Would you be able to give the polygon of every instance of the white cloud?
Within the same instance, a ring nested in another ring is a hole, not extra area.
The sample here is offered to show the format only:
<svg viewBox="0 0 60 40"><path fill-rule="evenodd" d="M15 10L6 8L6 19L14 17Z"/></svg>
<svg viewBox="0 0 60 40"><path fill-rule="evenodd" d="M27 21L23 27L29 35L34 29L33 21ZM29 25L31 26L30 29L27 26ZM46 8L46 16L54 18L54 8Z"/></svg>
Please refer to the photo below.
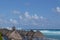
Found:
<svg viewBox="0 0 60 40"><path fill-rule="evenodd" d="M10 27L5 27L9 30L12 30L12 28Z"/></svg>
<svg viewBox="0 0 60 40"><path fill-rule="evenodd" d="M36 19L40 19L39 18L36 13L33 17L32 15L32 18Z"/></svg>
<svg viewBox="0 0 60 40"><path fill-rule="evenodd" d="M23 17L21 16L18 17L21 19L23 19Z"/></svg>
<svg viewBox="0 0 60 40"><path fill-rule="evenodd" d="M56 7L56 11L60 13L60 7Z"/></svg>
<svg viewBox="0 0 60 40"><path fill-rule="evenodd" d="M8 24L9 23L8 20L4 19L0 19L0 24Z"/></svg>
<svg viewBox="0 0 60 40"><path fill-rule="evenodd" d="M33 22L32 25L37 26L39 26L39 24L35 22Z"/></svg>
<svg viewBox="0 0 60 40"><path fill-rule="evenodd" d="M29 16L28 12L25 12L25 16L28 17L29 17Z"/></svg>
<svg viewBox="0 0 60 40"><path fill-rule="evenodd" d="M28 19L39 19L39 16L36 14L35 14L31 16L29 13L30 12L25 12L24 16Z"/></svg>
<svg viewBox="0 0 60 40"><path fill-rule="evenodd" d="M24 14L19 16L20 20L21 18L20 23L23 25L27 25L38 26L47 25L46 21L48 20L46 18L42 16L38 16L37 14L30 15L29 12L25 12Z"/></svg>
<svg viewBox="0 0 60 40"><path fill-rule="evenodd" d="M14 10L13 13L16 14L20 14L20 11L16 10Z"/></svg>
<svg viewBox="0 0 60 40"><path fill-rule="evenodd" d="M29 19L31 19L31 17L28 12L25 12L24 16Z"/></svg>
<svg viewBox="0 0 60 40"><path fill-rule="evenodd" d="M14 19L10 19L10 22L13 24L18 24L17 20Z"/></svg>
<svg viewBox="0 0 60 40"><path fill-rule="evenodd" d="M44 19L44 17L42 16L40 16L40 19Z"/></svg>
<svg viewBox="0 0 60 40"><path fill-rule="evenodd" d="M20 27L16 29L21 30L23 29Z"/></svg>
<svg viewBox="0 0 60 40"><path fill-rule="evenodd" d="M28 7L29 5L30 7L31 3L27 2L23 4Z"/></svg>
<svg viewBox="0 0 60 40"><path fill-rule="evenodd" d="M3 19L0 19L0 23L2 20Z"/></svg>

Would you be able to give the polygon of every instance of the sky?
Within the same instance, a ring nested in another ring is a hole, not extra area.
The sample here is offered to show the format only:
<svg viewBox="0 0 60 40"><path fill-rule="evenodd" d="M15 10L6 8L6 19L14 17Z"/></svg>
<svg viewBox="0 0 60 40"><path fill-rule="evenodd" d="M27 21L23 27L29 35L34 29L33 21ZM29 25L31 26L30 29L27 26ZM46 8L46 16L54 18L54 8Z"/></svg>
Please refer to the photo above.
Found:
<svg viewBox="0 0 60 40"><path fill-rule="evenodd" d="M60 0L0 0L0 28L9 28L9 29L14 26L18 29L60 29Z"/></svg>

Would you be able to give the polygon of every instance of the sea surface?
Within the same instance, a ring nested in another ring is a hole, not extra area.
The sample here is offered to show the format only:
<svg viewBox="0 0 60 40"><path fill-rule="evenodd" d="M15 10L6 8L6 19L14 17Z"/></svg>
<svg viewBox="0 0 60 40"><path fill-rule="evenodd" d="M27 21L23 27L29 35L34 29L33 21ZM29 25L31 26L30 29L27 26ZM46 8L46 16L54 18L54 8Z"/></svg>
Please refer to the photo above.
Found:
<svg viewBox="0 0 60 40"><path fill-rule="evenodd" d="M53 40L53 39L56 40L60 40L60 29L53 29L55 30L51 29L49 30L40 30L40 32L42 32L46 38L52 39Z"/></svg>

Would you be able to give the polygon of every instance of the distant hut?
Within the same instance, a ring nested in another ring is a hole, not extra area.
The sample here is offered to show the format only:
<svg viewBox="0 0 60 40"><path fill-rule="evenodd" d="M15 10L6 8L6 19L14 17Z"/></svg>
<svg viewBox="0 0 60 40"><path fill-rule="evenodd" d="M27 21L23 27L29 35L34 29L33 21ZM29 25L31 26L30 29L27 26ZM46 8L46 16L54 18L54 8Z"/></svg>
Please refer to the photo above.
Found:
<svg viewBox="0 0 60 40"><path fill-rule="evenodd" d="M34 33L33 37L43 38L45 36L39 31L38 31Z"/></svg>
<svg viewBox="0 0 60 40"><path fill-rule="evenodd" d="M16 31L15 27L13 27L12 30L12 32L8 32L7 35L8 33L8 38L11 40L22 40L22 38L20 34Z"/></svg>
<svg viewBox="0 0 60 40"><path fill-rule="evenodd" d="M43 40L44 36L40 31L38 31L34 33L33 38L37 40Z"/></svg>
<svg viewBox="0 0 60 40"><path fill-rule="evenodd" d="M27 32L26 36L28 37L28 40L33 40L33 37L34 33L32 29L31 31Z"/></svg>
<svg viewBox="0 0 60 40"><path fill-rule="evenodd" d="M16 31L13 31L9 36L10 39L13 40L22 40L22 38L20 34Z"/></svg>

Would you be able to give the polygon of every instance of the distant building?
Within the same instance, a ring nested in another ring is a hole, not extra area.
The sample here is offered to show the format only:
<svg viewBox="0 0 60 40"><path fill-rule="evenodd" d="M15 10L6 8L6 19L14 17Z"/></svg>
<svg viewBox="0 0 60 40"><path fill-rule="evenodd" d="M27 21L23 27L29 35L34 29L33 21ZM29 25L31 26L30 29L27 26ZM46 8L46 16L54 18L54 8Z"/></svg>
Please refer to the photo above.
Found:
<svg viewBox="0 0 60 40"><path fill-rule="evenodd" d="M29 31L27 34L28 40L34 40L32 39L37 38L38 39L39 38L43 38L44 37L42 33L39 31L34 32L33 30Z"/></svg>
<svg viewBox="0 0 60 40"><path fill-rule="evenodd" d="M33 38L35 40L43 40L44 36L40 31L38 31L34 33Z"/></svg>
<svg viewBox="0 0 60 40"><path fill-rule="evenodd" d="M39 31L38 31L34 33L33 37L42 38L44 37L42 33Z"/></svg>
<svg viewBox="0 0 60 40"><path fill-rule="evenodd" d="M16 31L13 31L8 37L10 38L8 39L15 40L22 40L22 38L20 34Z"/></svg>
<svg viewBox="0 0 60 40"><path fill-rule="evenodd" d="M8 38L11 40L22 40L22 38L20 34L14 29L16 28L13 28L13 30L7 33Z"/></svg>

